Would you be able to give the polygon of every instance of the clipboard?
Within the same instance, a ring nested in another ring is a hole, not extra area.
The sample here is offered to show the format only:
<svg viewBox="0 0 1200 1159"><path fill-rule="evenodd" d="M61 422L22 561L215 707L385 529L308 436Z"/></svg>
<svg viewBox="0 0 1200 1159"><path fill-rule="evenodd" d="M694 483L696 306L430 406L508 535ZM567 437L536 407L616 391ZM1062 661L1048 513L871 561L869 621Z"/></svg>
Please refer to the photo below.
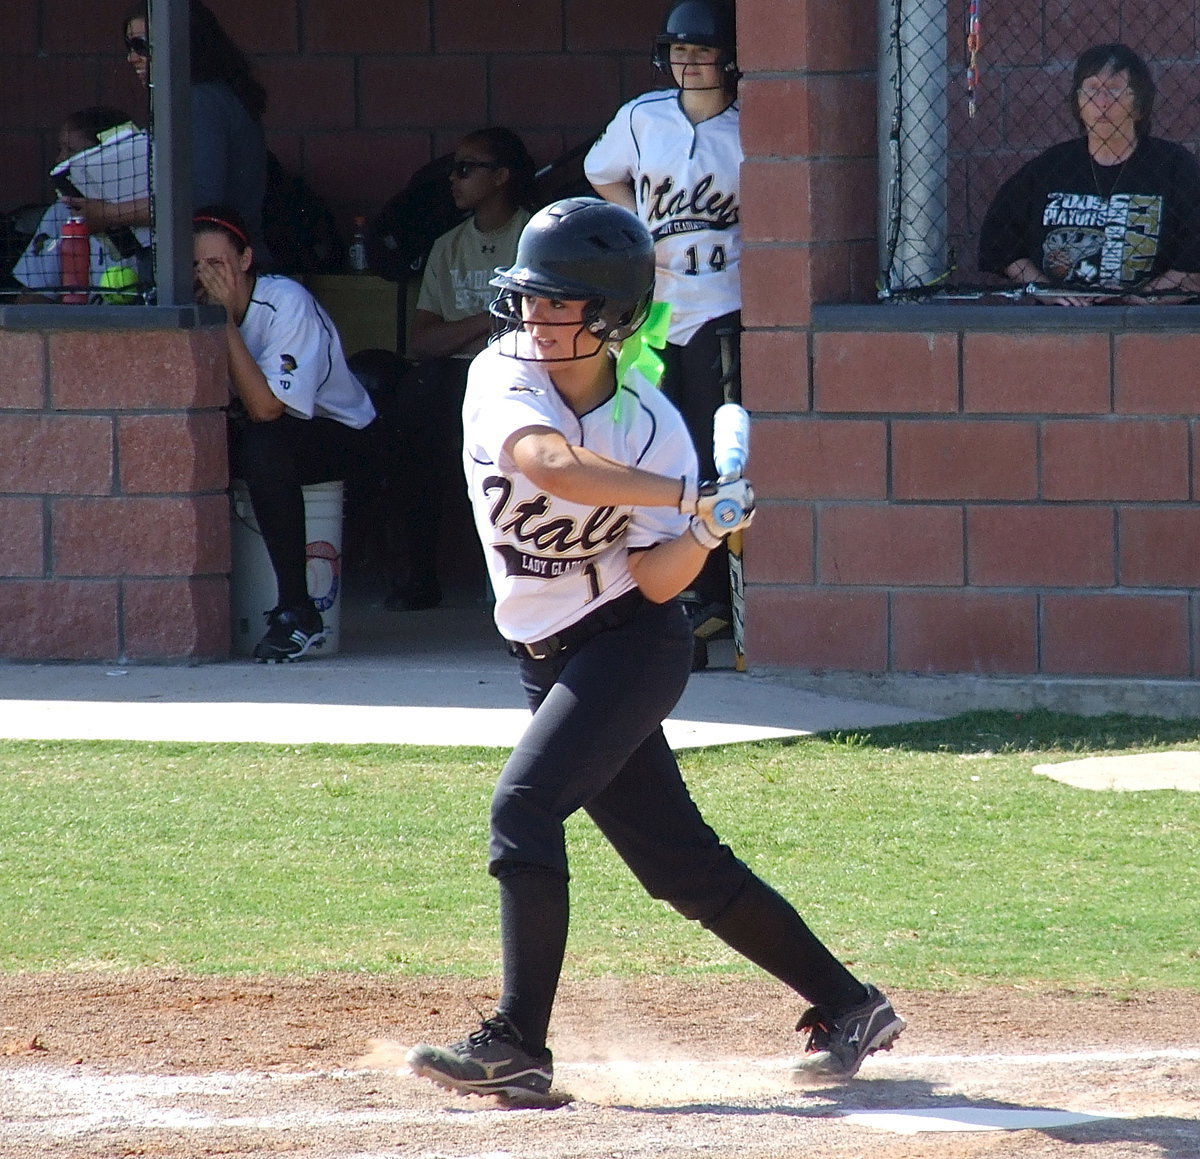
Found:
<svg viewBox="0 0 1200 1159"><path fill-rule="evenodd" d="M50 178L61 195L82 197L116 203L150 197L150 166L151 144L149 133L129 123L108 132L100 143L72 155L51 170ZM140 226L130 231L140 247L150 246L151 234L149 227Z"/></svg>

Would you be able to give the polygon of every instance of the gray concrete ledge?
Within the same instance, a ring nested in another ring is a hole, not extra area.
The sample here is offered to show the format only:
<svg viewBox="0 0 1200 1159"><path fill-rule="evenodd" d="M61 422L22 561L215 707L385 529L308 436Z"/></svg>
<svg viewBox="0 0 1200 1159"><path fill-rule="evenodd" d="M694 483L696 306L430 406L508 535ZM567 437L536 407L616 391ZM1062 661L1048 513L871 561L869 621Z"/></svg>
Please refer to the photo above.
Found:
<svg viewBox="0 0 1200 1159"><path fill-rule="evenodd" d="M0 304L0 330L22 331L151 330L190 330L224 325L225 313L222 307L205 305L161 306L129 305L84 305L36 304L8 305Z"/></svg>
<svg viewBox="0 0 1200 1159"><path fill-rule="evenodd" d="M917 302L896 300L888 303L862 304L814 305L812 312L812 329L817 332L971 331L976 332L1134 332L1171 331L1194 332L1200 328L1200 305L1174 305L1168 306L1068 308L1010 303Z"/></svg>
<svg viewBox="0 0 1200 1159"><path fill-rule="evenodd" d="M1200 718L1200 681L1180 681L1122 678L1015 678L950 675L823 673L756 667L753 675L768 677L774 682L821 695L892 704L941 717L982 709L1021 711L1040 708L1086 716L1116 713L1172 719Z"/></svg>

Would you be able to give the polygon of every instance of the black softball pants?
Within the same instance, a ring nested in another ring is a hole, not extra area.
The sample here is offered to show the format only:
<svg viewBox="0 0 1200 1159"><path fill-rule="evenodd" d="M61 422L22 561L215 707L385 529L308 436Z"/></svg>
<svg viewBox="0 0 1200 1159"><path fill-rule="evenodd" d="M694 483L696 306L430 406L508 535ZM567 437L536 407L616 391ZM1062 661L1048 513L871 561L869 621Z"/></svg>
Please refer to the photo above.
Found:
<svg viewBox="0 0 1200 1159"><path fill-rule="evenodd" d="M499 1006L521 1032L528 1049L535 1052L543 1045L566 945L568 918L565 819L583 808L649 893L707 927L738 951L812 1001L847 1009L863 999L863 988L808 929L793 907L752 873L706 823L690 795L661 725L681 696L690 672L692 646L689 624L679 605L644 603L628 622L597 634L574 651L540 660L522 658L520 674L534 718L504 767L493 794L489 871L500 879L505 988Z"/></svg>

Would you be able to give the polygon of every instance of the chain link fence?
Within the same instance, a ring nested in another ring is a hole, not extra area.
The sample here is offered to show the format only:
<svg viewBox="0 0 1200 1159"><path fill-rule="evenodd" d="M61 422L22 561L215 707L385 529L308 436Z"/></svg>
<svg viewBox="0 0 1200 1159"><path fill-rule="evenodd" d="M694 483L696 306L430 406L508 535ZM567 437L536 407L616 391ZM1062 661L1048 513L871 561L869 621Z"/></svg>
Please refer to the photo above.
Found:
<svg viewBox="0 0 1200 1159"><path fill-rule="evenodd" d="M880 0L880 298L980 296L986 292L1027 293L1067 289L1110 296L1114 288L1151 297L1200 290L1200 167L1194 159L1200 140L1200 4L1195 0L1113 0L1096 4L1071 0ZM1134 57L1101 52L1095 72L1077 76L1077 62L1090 48L1126 45Z"/></svg>
<svg viewBox="0 0 1200 1159"><path fill-rule="evenodd" d="M106 229L89 227L82 205L83 201L126 204L150 200L150 134L135 124L124 111L102 106L78 109L66 115L58 133L58 157L48 173L56 198L50 205L29 205L10 215L6 253L11 263L4 272L6 285L0 288L0 299L86 304L93 302L125 304L144 301L148 290L150 230L149 225L116 225Z"/></svg>

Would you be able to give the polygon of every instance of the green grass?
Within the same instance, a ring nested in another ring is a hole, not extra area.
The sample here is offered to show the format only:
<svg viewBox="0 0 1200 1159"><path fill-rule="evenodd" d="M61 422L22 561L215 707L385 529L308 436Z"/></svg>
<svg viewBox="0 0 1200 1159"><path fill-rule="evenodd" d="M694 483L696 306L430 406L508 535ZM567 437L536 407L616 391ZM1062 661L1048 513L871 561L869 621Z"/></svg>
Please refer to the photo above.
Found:
<svg viewBox="0 0 1200 1159"><path fill-rule="evenodd" d="M503 751L453 748L19 742L0 745L0 971L118 969L147 965L210 973L344 970L493 976L498 969L494 882L485 873L487 806ZM1088 754L1200 747L1200 723L1117 717L1087 719L1038 714L975 713L942 722L684 752L681 758L695 798L733 849L793 901L820 935L861 973L898 986L949 989L990 982L1121 990L1170 985L1200 990L1200 869L1196 857L1200 793L1093 793L1031 773L1034 764ZM574 903L568 969L572 974L732 972L751 969L712 937L643 894L585 817L570 821Z"/></svg>

